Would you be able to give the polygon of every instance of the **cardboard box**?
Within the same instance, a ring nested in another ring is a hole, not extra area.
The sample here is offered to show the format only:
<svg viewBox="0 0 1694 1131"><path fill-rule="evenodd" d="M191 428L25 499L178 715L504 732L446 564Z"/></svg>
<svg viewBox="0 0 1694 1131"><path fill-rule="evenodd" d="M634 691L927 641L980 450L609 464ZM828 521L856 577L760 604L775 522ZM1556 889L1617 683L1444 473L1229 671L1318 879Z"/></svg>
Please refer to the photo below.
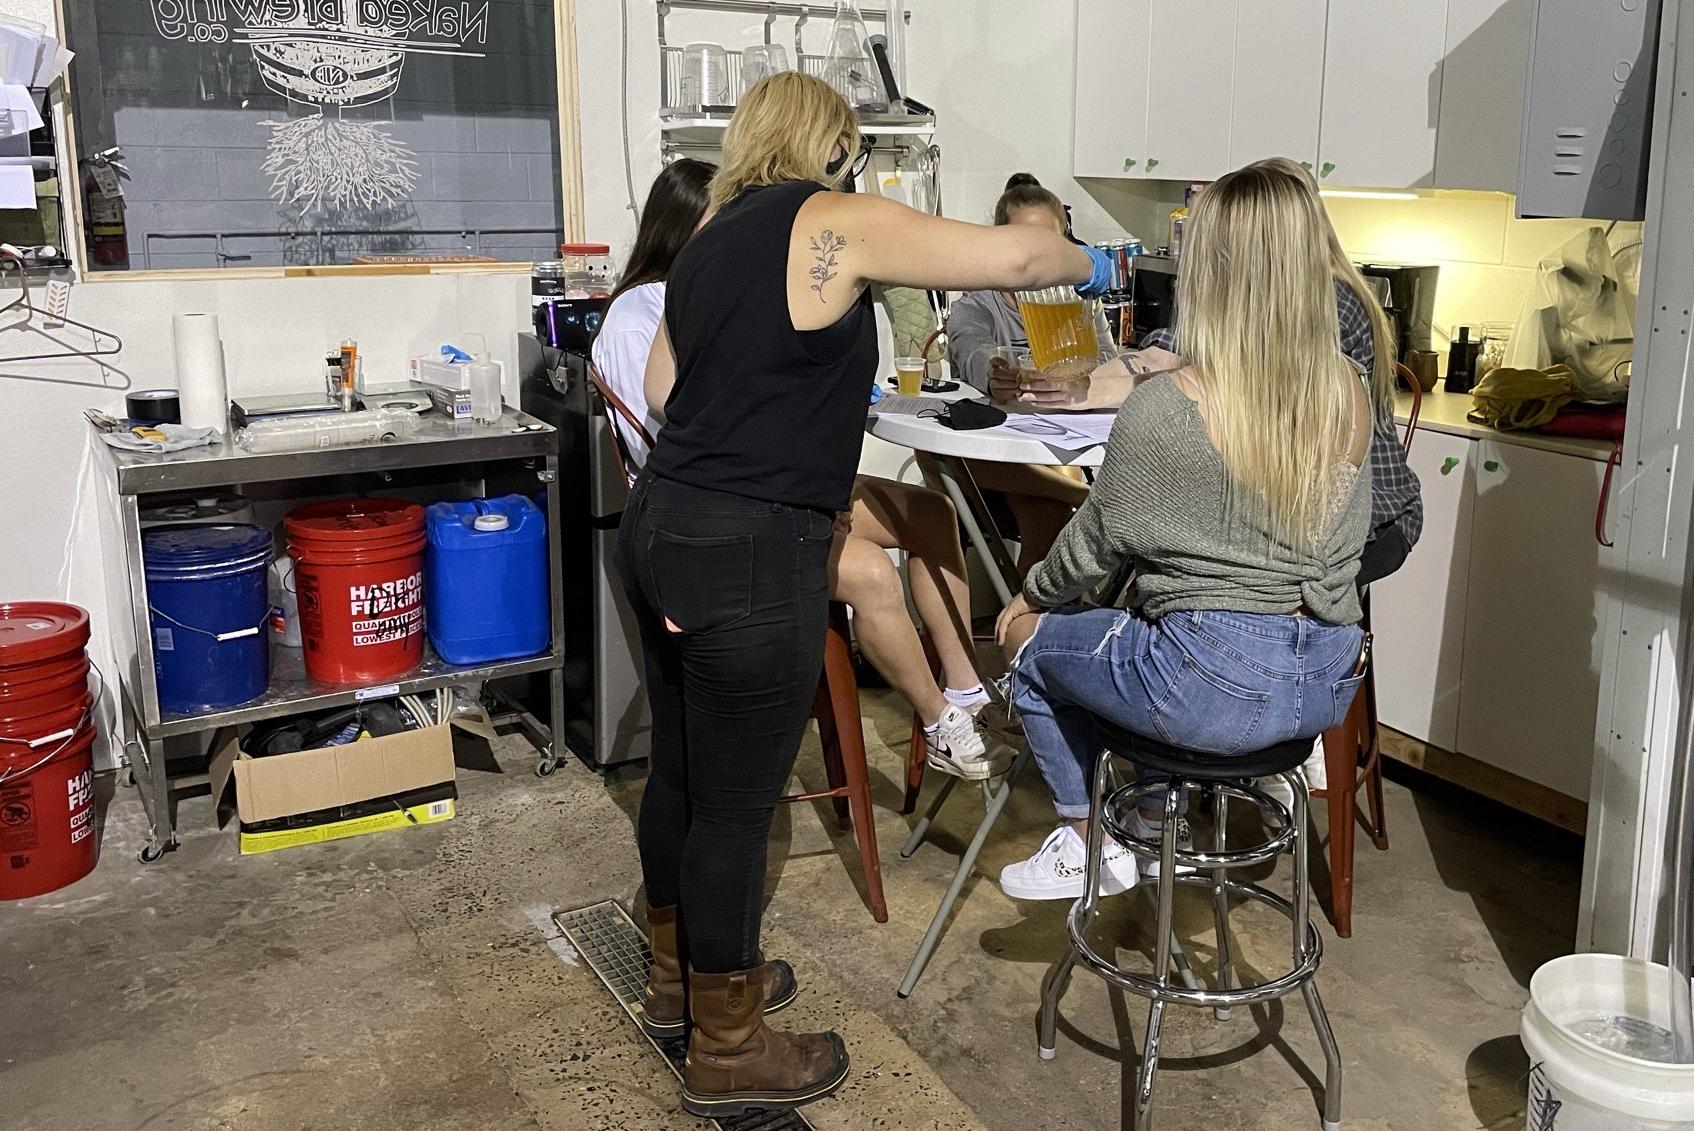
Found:
<svg viewBox="0 0 1694 1131"><path fill-rule="evenodd" d="M233 776L243 855L417 824L439 823L456 815L452 725L448 724L338 746L258 758L250 757L240 749L238 730L221 731L215 742L210 776L214 797L220 797ZM357 809L362 803L380 802L384 804ZM311 818L280 823L286 818Z"/></svg>

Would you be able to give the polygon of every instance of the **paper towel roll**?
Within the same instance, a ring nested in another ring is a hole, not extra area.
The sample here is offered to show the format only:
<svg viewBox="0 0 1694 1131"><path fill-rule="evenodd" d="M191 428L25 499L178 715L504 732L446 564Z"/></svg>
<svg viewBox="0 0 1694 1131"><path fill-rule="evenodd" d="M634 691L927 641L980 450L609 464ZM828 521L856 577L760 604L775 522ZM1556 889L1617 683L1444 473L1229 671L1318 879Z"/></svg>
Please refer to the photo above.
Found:
<svg viewBox="0 0 1694 1131"><path fill-rule="evenodd" d="M175 365L181 404L181 420L186 427L211 428L222 434L228 431L229 405L222 343L219 336L217 315L190 313L175 315L172 322Z"/></svg>

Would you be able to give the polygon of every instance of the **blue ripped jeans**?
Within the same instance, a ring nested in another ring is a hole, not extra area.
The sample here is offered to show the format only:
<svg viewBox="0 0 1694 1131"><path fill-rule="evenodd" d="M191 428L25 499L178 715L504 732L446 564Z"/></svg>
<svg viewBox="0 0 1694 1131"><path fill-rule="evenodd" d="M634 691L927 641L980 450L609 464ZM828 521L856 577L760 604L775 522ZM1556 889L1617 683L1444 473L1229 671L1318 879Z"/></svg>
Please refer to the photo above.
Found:
<svg viewBox="0 0 1694 1131"><path fill-rule="evenodd" d="M1136 611L1075 607L1048 611L1016 660L1011 695L1035 759L1053 794L1059 816L1072 820L1089 815L1090 783L1101 747L1090 716L1100 716L1123 728L1177 746L1218 754L1247 753L1297 738L1314 738L1343 719L1361 680L1355 673L1364 636L1359 625L1335 626L1308 617L1227 612L1175 612L1151 622Z"/></svg>

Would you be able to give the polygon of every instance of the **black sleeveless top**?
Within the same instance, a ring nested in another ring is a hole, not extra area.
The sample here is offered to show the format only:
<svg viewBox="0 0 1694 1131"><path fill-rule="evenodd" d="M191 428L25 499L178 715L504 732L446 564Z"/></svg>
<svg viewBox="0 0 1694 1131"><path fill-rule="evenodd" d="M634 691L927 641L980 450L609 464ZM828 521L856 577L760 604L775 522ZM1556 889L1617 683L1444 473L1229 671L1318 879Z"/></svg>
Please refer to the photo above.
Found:
<svg viewBox="0 0 1694 1131"><path fill-rule="evenodd" d="M818 331L796 331L790 319L787 294L789 247L796 212L824 186L807 181L746 189L725 207L682 249L667 278L665 319L676 358L676 384L664 408L665 420L647 464L659 476L694 486L797 507L828 511L847 510L862 443L870 392L878 361L875 323L868 288L833 325Z"/></svg>

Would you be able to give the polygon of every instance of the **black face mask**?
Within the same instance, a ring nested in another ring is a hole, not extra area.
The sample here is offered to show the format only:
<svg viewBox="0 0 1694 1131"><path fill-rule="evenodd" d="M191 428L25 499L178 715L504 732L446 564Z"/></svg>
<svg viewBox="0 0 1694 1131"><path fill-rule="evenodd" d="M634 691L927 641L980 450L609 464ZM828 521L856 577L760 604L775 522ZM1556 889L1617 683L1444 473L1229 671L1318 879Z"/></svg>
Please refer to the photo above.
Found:
<svg viewBox="0 0 1694 1131"><path fill-rule="evenodd" d="M845 152L841 156L831 159L826 165L825 171L828 176L835 177L845 167L847 160L847 156Z"/></svg>

